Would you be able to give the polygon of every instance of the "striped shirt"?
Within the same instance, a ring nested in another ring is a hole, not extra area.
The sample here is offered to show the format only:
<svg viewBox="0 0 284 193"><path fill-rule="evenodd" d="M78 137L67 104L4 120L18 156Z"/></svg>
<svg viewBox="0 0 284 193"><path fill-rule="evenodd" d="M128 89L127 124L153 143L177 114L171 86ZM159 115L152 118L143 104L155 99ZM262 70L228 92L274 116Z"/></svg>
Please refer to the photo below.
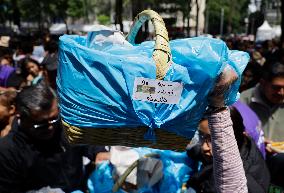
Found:
<svg viewBox="0 0 284 193"><path fill-rule="evenodd" d="M216 188L218 193L248 193L247 182L243 165L235 138L231 119L229 109L221 112L211 114L208 118L208 121L211 134L212 141L213 157L213 169Z"/></svg>

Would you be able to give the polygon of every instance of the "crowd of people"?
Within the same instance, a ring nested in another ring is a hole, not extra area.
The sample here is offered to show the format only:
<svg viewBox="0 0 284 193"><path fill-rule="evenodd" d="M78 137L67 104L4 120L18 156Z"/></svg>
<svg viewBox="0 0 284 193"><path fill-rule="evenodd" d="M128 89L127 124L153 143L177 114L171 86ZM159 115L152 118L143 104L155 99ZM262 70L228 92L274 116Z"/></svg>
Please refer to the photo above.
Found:
<svg viewBox="0 0 284 193"><path fill-rule="evenodd" d="M58 39L50 36L44 36L44 38L29 37L7 38L0 39L0 155L0 193L7 193L35 191L46 187L57 188L65 192L71 192L76 190L87 191L87 180L90 173L94 171L97 164L104 160L110 160L109 148L90 145L72 145L68 143L61 127L56 90L56 79L58 59ZM197 140L193 140L186 150L188 155L192 160L202 163L200 168L192 174L186 184L187 188L196 192L246 192L255 193L279 191L284 191L284 148L275 148L274 144L284 141L284 51L276 40L261 42L244 41L237 38L230 38L225 40L229 48L248 52L251 58L243 74L240 89L240 101L227 108L220 97L215 95L209 102L211 106L200 123L196 136Z"/></svg>

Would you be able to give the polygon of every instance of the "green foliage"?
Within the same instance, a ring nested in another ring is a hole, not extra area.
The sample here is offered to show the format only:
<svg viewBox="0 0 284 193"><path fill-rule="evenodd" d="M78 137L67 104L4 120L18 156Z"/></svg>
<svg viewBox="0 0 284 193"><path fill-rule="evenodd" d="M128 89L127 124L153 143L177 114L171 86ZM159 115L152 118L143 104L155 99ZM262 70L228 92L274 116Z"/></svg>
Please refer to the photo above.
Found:
<svg viewBox="0 0 284 193"><path fill-rule="evenodd" d="M97 17L97 18L100 24L105 25L111 24L110 23L110 17L106 15L102 14Z"/></svg>
<svg viewBox="0 0 284 193"><path fill-rule="evenodd" d="M11 5L11 3L9 1L5 0L1 1L0 2L1 2L0 5L0 23L4 23L9 17L9 9Z"/></svg>
<svg viewBox="0 0 284 193"><path fill-rule="evenodd" d="M101 0L96 0L96 5L100 8L98 9L97 10L96 16L97 15L106 15L110 14L111 7L111 3L110 5L109 1Z"/></svg>
<svg viewBox="0 0 284 193"><path fill-rule="evenodd" d="M20 8L21 16L23 20L32 21L36 21L40 20L45 21L49 18L58 17L63 18L61 17L66 17L66 12L65 12L67 5L67 1L65 0L37 0L36 4L34 0L21 0L23 1L18 1L18 7Z"/></svg>
<svg viewBox="0 0 284 193"><path fill-rule="evenodd" d="M244 18L247 17L247 9L249 2L249 0L208 0L207 2L206 9L209 10L209 33L214 34L218 34L219 32L220 27L221 11L222 7L224 10L224 29L223 29L225 33L228 32L228 28L230 27L232 31L230 32L235 33L242 32L244 29Z"/></svg>
<svg viewBox="0 0 284 193"><path fill-rule="evenodd" d="M68 0L68 2L67 15L73 18L79 18L83 16L84 16L84 4L83 0Z"/></svg>

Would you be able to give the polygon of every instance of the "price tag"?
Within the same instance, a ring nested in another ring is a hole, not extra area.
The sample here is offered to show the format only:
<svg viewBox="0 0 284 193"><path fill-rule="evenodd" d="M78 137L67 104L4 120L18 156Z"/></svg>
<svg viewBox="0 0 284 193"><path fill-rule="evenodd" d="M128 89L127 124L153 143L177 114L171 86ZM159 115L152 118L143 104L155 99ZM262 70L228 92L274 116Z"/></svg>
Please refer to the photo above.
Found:
<svg viewBox="0 0 284 193"><path fill-rule="evenodd" d="M133 100L138 100L151 102L156 103L174 104L178 104L180 100L183 87L182 83L168 81L164 81L158 80L139 77L135 77L134 85L133 96L132 95Z"/></svg>

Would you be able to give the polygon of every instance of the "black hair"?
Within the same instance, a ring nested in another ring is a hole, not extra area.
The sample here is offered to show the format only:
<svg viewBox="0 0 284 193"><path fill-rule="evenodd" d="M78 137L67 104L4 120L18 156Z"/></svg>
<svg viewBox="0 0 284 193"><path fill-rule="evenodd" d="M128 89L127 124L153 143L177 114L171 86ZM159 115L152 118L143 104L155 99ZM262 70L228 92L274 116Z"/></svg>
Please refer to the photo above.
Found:
<svg viewBox="0 0 284 193"><path fill-rule="evenodd" d="M43 40L39 38L37 39L33 42L34 47L35 46L39 46L43 44Z"/></svg>
<svg viewBox="0 0 284 193"><path fill-rule="evenodd" d="M51 109L53 98L54 100L55 96L51 89L45 82L46 81L42 81L38 83L38 84L26 87L19 93L16 99L16 109L20 116L26 118L30 118L31 114L30 116L31 111L42 111Z"/></svg>
<svg viewBox="0 0 284 193"><path fill-rule="evenodd" d="M238 110L234 107L232 106L231 105L230 110L231 119L233 123L233 127L234 133L237 143L239 149L241 148L244 143L245 139L244 132L245 132L245 128L244 126L242 117Z"/></svg>
<svg viewBox="0 0 284 193"><path fill-rule="evenodd" d="M56 42L52 40L53 41L47 42L45 43L44 46L45 51L48 51L50 53L56 53L58 50L58 46L57 42Z"/></svg>
<svg viewBox="0 0 284 193"><path fill-rule="evenodd" d="M27 64L30 62L34 63L35 64L40 68L42 67L39 63L39 62L32 58L28 56L26 57L19 62L21 67L21 73L22 77L27 77L29 73L26 68Z"/></svg>
<svg viewBox="0 0 284 193"><path fill-rule="evenodd" d="M23 61L23 66L25 66L30 62L34 63L35 64L40 67L40 66L39 62L34 59L30 57L26 57Z"/></svg>
<svg viewBox="0 0 284 193"><path fill-rule="evenodd" d="M284 77L284 64L279 62L276 62L272 63L267 63L263 68L263 79L267 81L270 81L277 77Z"/></svg>
<svg viewBox="0 0 284 193"><path fill-rule="evenodd" d="M4 59L8 60L10 64L13 64L13 60L11 55L7 54L3 55L0 59L0 60Z"/></svg>
<svg viewBox="0 0 284 193"><path fill-rule="evenodd" d="M15 105L16 95L17 97L17 92L15 91L0 91L0 104L5 105L3 106L10 107L11 105Z"/></svg>
<svg viewBox="0 0 284 193"><path fill-rule="evenodd" d="M32 53L33 49L33 47L31 43L29 43L31 42L26 40L19 43L19 48L23 53L24 54L28 54Z"/></svg>

